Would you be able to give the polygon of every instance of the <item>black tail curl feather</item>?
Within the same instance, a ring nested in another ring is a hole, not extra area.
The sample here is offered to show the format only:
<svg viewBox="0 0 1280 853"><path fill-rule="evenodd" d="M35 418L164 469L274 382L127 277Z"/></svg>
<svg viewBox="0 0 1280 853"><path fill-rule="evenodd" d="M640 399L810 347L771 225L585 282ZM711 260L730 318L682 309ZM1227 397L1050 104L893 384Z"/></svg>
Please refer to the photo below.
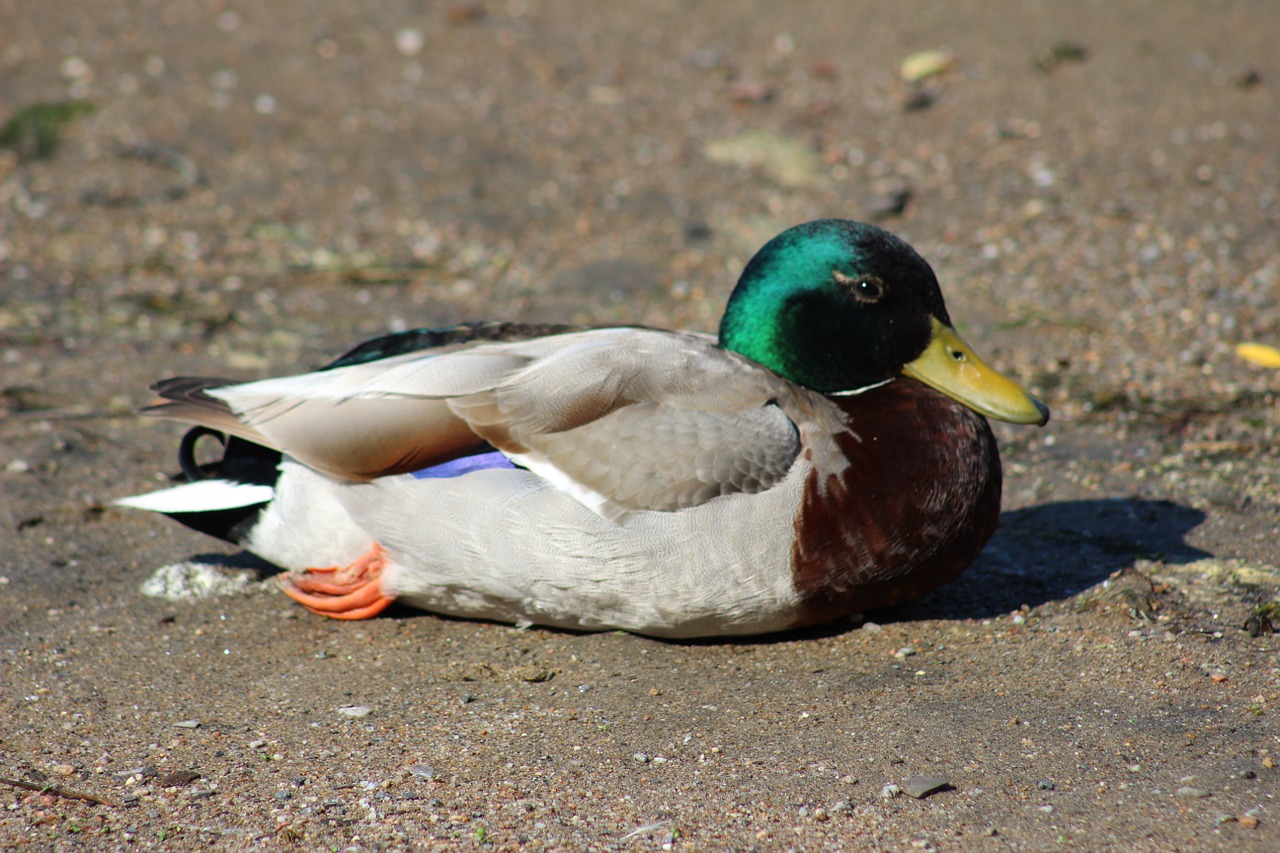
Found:
<svg viewBox="0 0 1280 853"><path fill-rule="evenodd" d="M226 437L224 433L202 426L197 426L187 431L182 438L178 453L178 459L183 475L191 482L217 478L217 469L221 463L210 463L202 464L197 461L195 455L196 446L200 439L206 435L216 438L223 447L225 455Z"/></svg>
<svg viewBox="0 0 1280 853"><path fill-rule="evenodd" d="M179 448L178 460L183 473L190 482L211 479L229 480L238 483L262 485L274 485L278 476L278 467L283 456L280 452L201 425L191 429L184 435ZM224 451L221 459L215 462L201 463L196 459L197 445L204 436L212 436L223 446Z"/></svg>

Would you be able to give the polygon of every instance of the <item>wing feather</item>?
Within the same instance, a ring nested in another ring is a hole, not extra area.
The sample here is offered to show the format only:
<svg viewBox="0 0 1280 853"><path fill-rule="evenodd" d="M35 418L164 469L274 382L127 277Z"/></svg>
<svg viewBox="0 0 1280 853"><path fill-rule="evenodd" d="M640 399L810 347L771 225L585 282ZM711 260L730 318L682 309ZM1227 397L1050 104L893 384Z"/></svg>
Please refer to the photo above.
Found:
<svg viewBox="0 0 1280 853"><path fill-rule="evenodd" d="M779 398L789 396L791 386L761 367L717 347L705 337L628 329L627 340L595 338L537 360L492 389L453 400L450 405L481 436L528 467L584 496L584 502L609 515L632 509L674 510L696 505L718 496L766 489L785 477L800 452L799 428L779 405Z"/></svg>
<svg viewBox="0 0 1280 853"><path fill-rule="evenodd" d="M410 471L468 454L487 442L607 516L639 509L670 511L699 504L718 496L765 490L784 477L801 451L799 430L782 403L795 390L779 377L747 360L718 348L709 336L636 329L602 329L516 342L488 343L442 354L416 352L304 374L236 385L214 380L175 379L156 387L167 400L147 413L208 425L282 451L306 465L339 478L361 480Z"/></svg>

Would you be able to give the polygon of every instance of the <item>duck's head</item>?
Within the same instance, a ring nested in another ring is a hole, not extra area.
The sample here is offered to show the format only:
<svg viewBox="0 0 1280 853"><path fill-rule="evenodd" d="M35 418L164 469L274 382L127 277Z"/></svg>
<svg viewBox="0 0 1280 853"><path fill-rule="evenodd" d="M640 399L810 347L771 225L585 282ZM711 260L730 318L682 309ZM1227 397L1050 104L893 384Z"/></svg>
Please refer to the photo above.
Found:
<svg viewBox="0 0 1280 853"><path fill-rule="evenodd" d="M1014 382L986 365L958 335L951 323L937 280L929 264L906 243L878 227L854 221L825 219L790 228L767 243L747 265L729 301L720 326L720 345L750 358L799 385L825 393L849 392L872 386L904 374L925 383L979 413L1003 421L1044 425L1050 416L1046 406Z"/></svg>

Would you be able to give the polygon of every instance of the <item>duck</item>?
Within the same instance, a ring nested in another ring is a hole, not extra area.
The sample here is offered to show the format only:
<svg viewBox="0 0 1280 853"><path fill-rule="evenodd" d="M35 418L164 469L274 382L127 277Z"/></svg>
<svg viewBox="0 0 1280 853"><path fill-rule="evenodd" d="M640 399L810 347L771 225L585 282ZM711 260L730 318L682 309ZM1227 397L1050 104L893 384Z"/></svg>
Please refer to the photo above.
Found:
<svg viewBox="0 0 1280 853"><path fill-rule="evenodd" d="M591 327L485 322L385 334L359 345L317 371L251 381L179 376L151 386L159 399L141 413L190 424L178 452L188 482L117 503L158 513L235 544L280 568L282 591L315 614L342 619L372 618L394 603L449 616L584 631L617 630L670 639L768 634L845 618L922 597L956 578L976 558L998 525L1002 485L999 449L987 419L1044 426L1050 414L1043 402L984 362L955 330L932 267L909 244L874 224L824 218L792 227L767 242L747 263L726 304L717 335L634 326ZM198 463L197 445L219 442L222 458Z"/></svg>

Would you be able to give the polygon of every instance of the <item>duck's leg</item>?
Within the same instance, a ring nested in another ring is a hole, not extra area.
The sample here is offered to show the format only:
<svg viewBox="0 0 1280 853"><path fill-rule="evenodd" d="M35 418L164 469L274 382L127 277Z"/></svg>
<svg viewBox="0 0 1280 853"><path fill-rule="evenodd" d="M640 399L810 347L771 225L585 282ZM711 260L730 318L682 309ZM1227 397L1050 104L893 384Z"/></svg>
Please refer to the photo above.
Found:
<svg viewBox="0 0 1280 853"><path fill-rule="evenodd" d="M280 579L284 593L314 613L340 619L365 619L379 614L394 601L394 596L385 595L382 590L380 576L385 564L385 552L376 542L370 551L346 567L311 568L301 575L286 574Z"/></svg>

